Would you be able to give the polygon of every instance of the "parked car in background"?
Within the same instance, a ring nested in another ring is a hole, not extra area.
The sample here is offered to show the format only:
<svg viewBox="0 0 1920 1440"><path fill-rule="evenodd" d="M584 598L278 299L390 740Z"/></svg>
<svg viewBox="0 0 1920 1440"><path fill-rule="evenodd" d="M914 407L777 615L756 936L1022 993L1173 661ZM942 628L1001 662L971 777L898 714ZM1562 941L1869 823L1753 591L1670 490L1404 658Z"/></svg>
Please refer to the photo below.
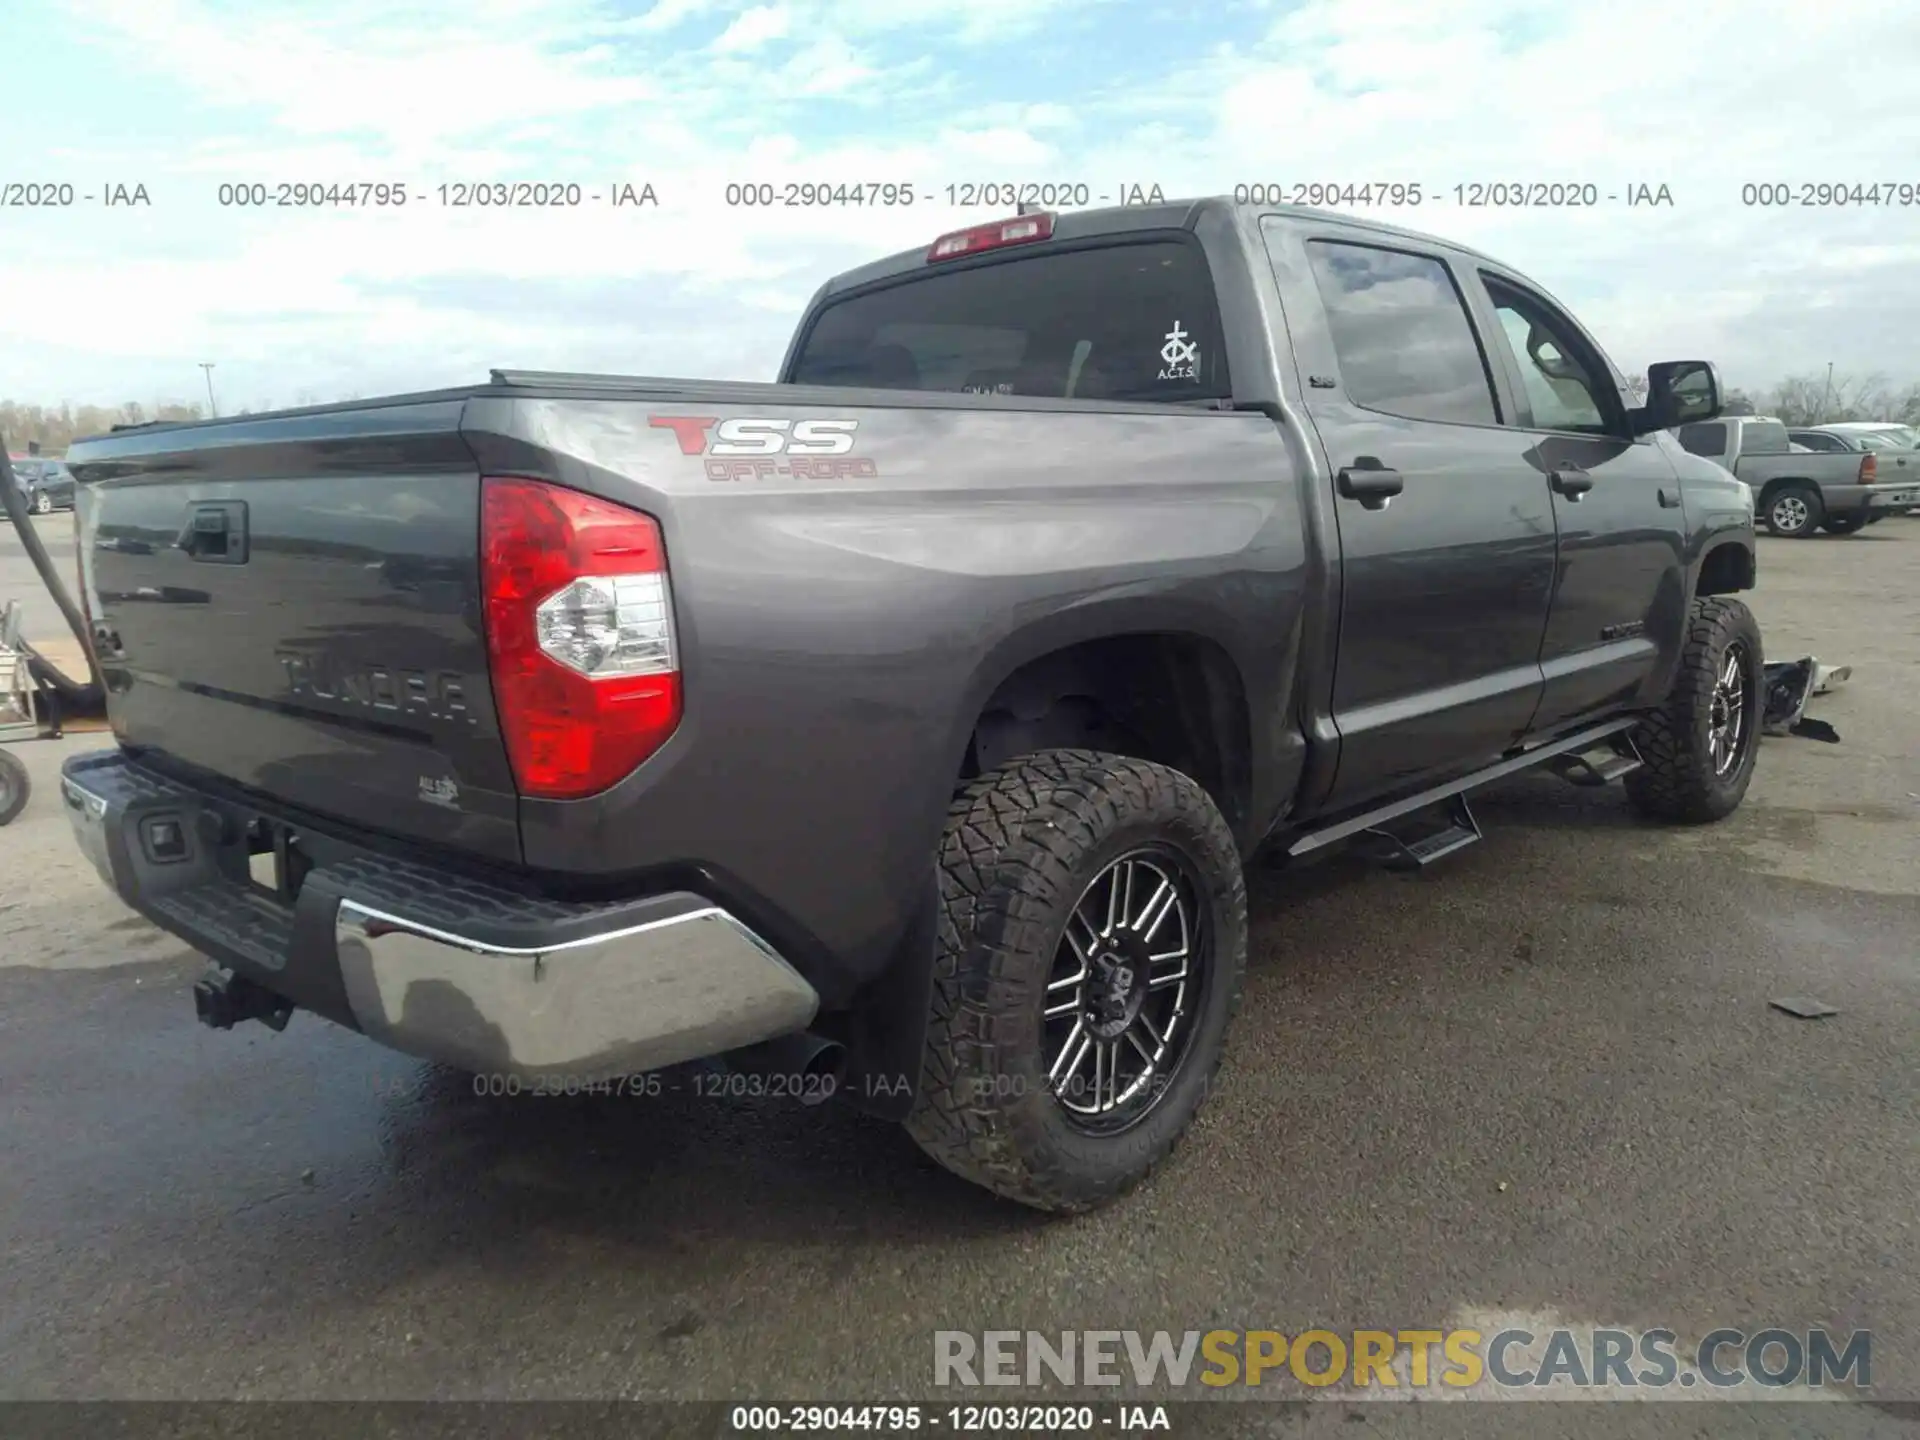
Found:
<svg viewBox="0 0 1920 1440"><path fill-rule="evenodd" d="M32 487L38 479L43 462L40 457L19 455L9 453L8 460L18 485L29 506L33 504L32 495Z"/></svg>
<svg viewBox="0 0 1920 1440"><path fill-rule="evenodd" d="M29 509L38 514L46 514L58 509L72 509L74 505L74 481L63 460L40 456L10 456L9 460Z"/></svg>
<svg viewBox="0 0 1920 1440"><path fill-rule="evenodd" d="M1894 480L1920 480L1920 429L1890 422L1837 422L1830 424L1790 430L1790 438L1805 449L1818 453L1874 453L1883 474ZM1912 514L1917 512L1911 508L1901 513Z"/></svg>
<svg viewBox="0 0 1920 1440"><path fill-rule="evenodd" d="M1793 442L1817 453L1874 453L1888 456L1890 460L1882 462L1920 471L1920 433L1907 426L1835 424L1790 429L1789 436Z"/></svg>
<svg viewBox="0 0 1920 1440"><path fill-rule="evenodd" d="M1835 422L1810 428L1822 433L1857 438L1867 449L1920 451L1920 428L1895 422Z"/></svg>
<svg viewBox="0 0 1920 1440"><path fill-rule="evenodd" d="M1817 445L1807 445L1810 453L1796 454L1791 448L1797 437L1821 431L1791 432L1778 418L1763 416L1723 416L1712 421L1679 427L1675 435L1683 449L1726 467L1755 491L1757 517L1774 535L1802 539L1820 528L1832 534L1847 534L1920 503L1920 475L1913 481L1895 480L1881 469L1882 454L1870 449L1819 453Z"/></svg>
<svg viewBox="0 0 1920 1440"><path fill-rule="evenodd" d="M39 459L37 477L30 483L22 482L29 508L36 514L46 514L56 510L72 510L75 503L74 478L62 459Z"/></svg>

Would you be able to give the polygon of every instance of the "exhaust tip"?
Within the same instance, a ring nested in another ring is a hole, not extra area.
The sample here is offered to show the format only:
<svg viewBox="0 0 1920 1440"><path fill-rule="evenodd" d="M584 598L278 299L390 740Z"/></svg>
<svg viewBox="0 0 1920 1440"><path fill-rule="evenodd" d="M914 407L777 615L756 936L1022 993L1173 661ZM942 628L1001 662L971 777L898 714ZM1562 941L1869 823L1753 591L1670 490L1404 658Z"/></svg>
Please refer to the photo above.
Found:
<svg viewBox="0 0 1920 1440"><path fill-rule="evenodd" d="M817 1106L832 1098L843 1080L846 1066L846 1050L841 1042L803 1031L758 1044L721 1056L721 1065L734 1072L779 1080L777 1093L796 1099L804 1106Z"/></svg>
<svg viewBox="0 0 1920 1440"><path fill-rule="evenodd" d="M811 1107L824 1103L836 1093L844 1077L846 1062L845 1046L836 1041L822 1041L802 1069L801 1074L806 1083L801 1086L799 1097L802 1104Z"/></svg>

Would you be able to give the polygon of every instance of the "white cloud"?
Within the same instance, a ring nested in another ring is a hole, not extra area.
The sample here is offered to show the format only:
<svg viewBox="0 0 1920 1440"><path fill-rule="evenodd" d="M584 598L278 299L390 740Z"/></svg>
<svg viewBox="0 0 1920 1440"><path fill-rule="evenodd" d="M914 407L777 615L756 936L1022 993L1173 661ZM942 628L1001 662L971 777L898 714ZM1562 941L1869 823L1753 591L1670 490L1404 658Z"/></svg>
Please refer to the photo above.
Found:
<svg viewBox="0 0 1920 1440"><path fill-rule="evenodd" d="M791 23L791 12L783 5L761 5L742 11L714 43L713 49L726 54L755 50L769 42L787 37Z"/></svg>
<svg viewBox="0 0 1920 1440"><path fill-rule="evenodd" d="M659 32L676 28L690 18L713 8L712 0L657 0L650 10L628 22L622 27L636 32L647 33Z"/></svg>
<svg viewBox="0 0 1920 1440"><path fill-rule="evenodd" d="M878 72L866 63L849 43L837 36L825 35L814 41L790 60L780 73L781 78L800 96L823 96L841 94L871 81Z"/></svg>
<svg viewBox="0 0 1920 1440"><path fill-rule="evenodd" d="M764 375L798 306L830 270L917 245L970 218L939 203L949 182L1084 179L1097 196L1127 182L1197 195L1248 183L1419 181L1428 200L1383 217L1479 246L1526 271L1575 307L1627 369L1670 355L1708 354L1749 385L1826 364L1920 379L1920 205L1862 210L1742 205L1743 181L1920 182L1920 95L1909 99L1920 12L1856 0L1758 6L1695 0L1680 32L1671 6L1630 0L1599 9L1498 0L1313 0L1284 10L1221 12L1232 38L1161 28L1148 38L1149 13L1083 0L789 0L755 5L666 0L624 15L599 0L347 0L291 11L254 0L75 0L74 46L147 76L167 101L124 95L134 122L85 132L47 125L43 149L71 172L149 178L152 211L19 217L0 236L8 299L0 314L0 393L73 395L149 373L156 395L197 358L221 358L223 382L284 396L364 363L414 386L464 378L453 362L596 364L659 372L691 363ZM433 199L441 181L511 179L653 183L660 210L448 211ZM215 203L222 180L393 178L426 198L398 213L243 211ZM1670 185L1673 207L1563 210L1462 207L1450 187L1475 180ZM905 208L728 207L729 182L912 183L937 202ZM1084 62L1024 96L1000 74L1036 75L1042 46ZM1734 53L1697 37L1746 36Z"/></svg>

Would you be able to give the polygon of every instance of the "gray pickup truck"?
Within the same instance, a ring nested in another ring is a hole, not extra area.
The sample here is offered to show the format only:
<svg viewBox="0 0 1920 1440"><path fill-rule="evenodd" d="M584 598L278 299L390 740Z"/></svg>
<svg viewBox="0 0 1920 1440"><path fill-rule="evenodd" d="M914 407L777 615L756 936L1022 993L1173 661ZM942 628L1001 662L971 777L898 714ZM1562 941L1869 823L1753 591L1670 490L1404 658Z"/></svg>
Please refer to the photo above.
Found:
<svg viewBox="0 0 1920 1440"><path fill-rule="evenodd" d="M1534 765L1592 785L1621 777L1636 808L1664 822L1712 822L1738 806L1754 768L1762 695L1762 638L1737 593L1755 582L1751 492L1666 433L1719 412L1718 378L1704 361L1653 366L1641 408L1591 337L1540 287L1483 254L1383 224L1213 200L994 221L837 277L817 292L773 385L509 372L450 391L124 432L73 446L85 607L118 745L68 762L63 793L79 844L122 900L215 960L195 995L205 1023L285 1022L300 1007L504 1091L609 1093L679 1075L744 1077L759 1094L844 1098L900 1121L939 1162L1003 1195L1046 1210L1086 1210L1130 1188L1175 1145L1210 1089L1240 992L1248 937L1245 861L1302 859L1348 843L1399 867L1420 867L1480 837L1466 793Z"/></svg>
<svg viewBox="0 0 1920 1440"><path fill-rule="evenodd" d="M1678 441L1688 452L1724 466L1757 492L1756 512L1773 535L1802 539L1820 530L1841 536L1920 504L1920 481L1882 474L1881 456L1871 450L1829 450L1801 439L1805 453L1792 451L1796 433L1776 418L1760 416L1727 416L1678 428Z"/></svg>

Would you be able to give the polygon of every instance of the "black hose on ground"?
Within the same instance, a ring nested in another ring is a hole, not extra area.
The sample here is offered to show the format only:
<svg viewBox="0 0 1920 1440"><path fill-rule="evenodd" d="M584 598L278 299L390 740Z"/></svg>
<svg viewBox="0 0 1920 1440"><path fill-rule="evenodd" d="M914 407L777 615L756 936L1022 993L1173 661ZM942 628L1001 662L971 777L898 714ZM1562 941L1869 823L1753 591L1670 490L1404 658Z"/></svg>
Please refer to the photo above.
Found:
<svg viewBox="0 0 1920 1440"><path fill-rule="evenodd" d="M55 664L34 652L30 658L30 669L62 694L63 703L70 697L77 703L68 708L83 710L99 709L104 697L104 686L87 625L38 536L7 453L4 437L0 437L0 500L38 574L81 645L90 671L90 683L77 682L64 674Z"/></svg>

